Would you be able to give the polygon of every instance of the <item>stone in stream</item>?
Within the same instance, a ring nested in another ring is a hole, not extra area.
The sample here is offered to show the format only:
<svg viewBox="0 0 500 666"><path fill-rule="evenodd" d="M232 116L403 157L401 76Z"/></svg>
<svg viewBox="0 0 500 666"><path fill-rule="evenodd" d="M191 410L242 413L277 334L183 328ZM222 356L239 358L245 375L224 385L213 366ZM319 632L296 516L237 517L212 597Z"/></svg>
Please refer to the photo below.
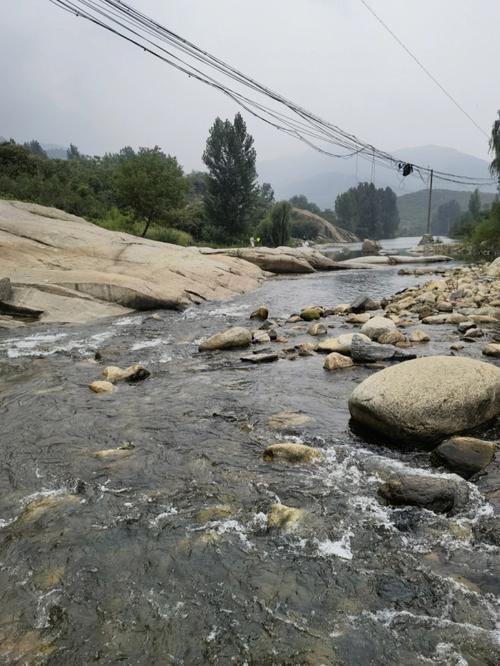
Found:
<svg viewBox="0 0 500 666"><path fill-rule="evenodd" d="M354 365L353 361L350 357L337 352L333 352L329 354L325 359L323 367L327 370L331 371L348 367L352 367Z"/></svg>
<svg viewBox="0 0 500 666"><path fill-rule="evenodd" d="M470 320L465 320L467 321L460 322L457 327L457 328L460 333L464 333L468 330L477 326L474 321Z"/></svg>
<svg viewBox="0 0 500 666"><path fill-rule="evenodd" d="M396 330L396 325L392 320L381 316L376 316L369 319L361 328L361 333L376 341L382 334Z"/></svg>
<svg viewBox="0 0 500 666"><path fill-rule="evenodd" d="M354 335L352 340L351 351L351 358L358 363L368 363L387 360L400 361L410 360L415 358L415 354L404 351L392 345L381 344L370 340L366 341L359 335Z"/></svg>
<svg viewBox="0 0 500 666"><path fill-rule="evenodd" d="M397 330L391 330L393 331L388 331L379 336L378 340L380 344L387 344L401 346L409 346L407 338L404 334Z"/></svg>
<svg viewBox="0 0 500 666"><path fill-rule="evenodd" d="M302 309L300 313L300 318L305 321L310 321L320 319L322 312L322 308L313 306Z"/></svg>
<svg viewBox="0 0 500 666"><path fill-rule="evenodd" d="M347 314L351 312L351 305L349 304L339 304L333 308L333 314L338 315L342 315Z"/></svg>
<svg viewBox="0 0 500 666"><path fill-rule="evenodd" d="M102 375L107 381L114 383L126 380L132 382L140 381L150 377L151 373L143 366L139 364L135 364L123 369L116 366L108 366L103 370Z"/></svg>
<svg viewBox="0 0 500 666"><path fill-rule="evenodd" d="M302 413L285 410L268 418L267 425L272 429L280 429L293 428L304 425L313 419L309 416Z"/></svg>
<svg viewBox="0 0 500 666"><path fill-rule="evenodd" d="M327 333L327 328L324 324L320 323L312 323L309 327L307 331L309 335L313 336L317 336L324 335Z"/></svg>
<svg viewBox="0 0 500 666"><path fill-rule="evenodd" d="M385 369L372 375L358 385L349 398L349 408L353 421L403 446L427 448L451 435L458 434L488 421L500 414L500 369L491 364L467 358L444 356L435 356L412 360Z"/></svg>
<svg viewBox="0 0 500 666"><path fill-rule="evenodd" d="M361 325L367 322L371 317L372 316L368 313L362 313L358 314L351 314L346 317L345 322L351 324L361 324Z"/></svg>
<svg viewBox="0 0 500 666"><path fill-rule="evenodd" d="M488 344L484 347L482 351L483 355L499 358L497 357L500 357L500 344L492 342Z"/></svg>
<svg viewBox="0 0 500 666"><path fill-rule="evenodd" d="M433 315L427 316L422 318L422 323L429 325L454 324L458 324L468 320L465 315L458 313L450 313L452 314Z"/></svg>
<svg viewBox="0 0 500 666"><path fill-rule="evenodd" d="M276 361L279 359L279 354L274 352L264 352L260 353L256 353L247 355L240 358L241 361L251 363L253 364L268 363Z"/></svg>
<svg viewBox="0 0 500 666"><path fill-rule="evenodd" d="M109 381L98 380L93 382L89 385L90 390L96 393L111 393L115 390L115 386Z"/></svg>
<svg viewBox="0 0 500 666"><path fill-rule="evenodd" d="M496 443L470 437L453 437L442 442L431 454L431 460L437 464L442 464L452 471L467 479L476 473L482 470L490 464L494 459L497 448Z"/></svg>
<svg viewBox="0 0 500 666"><path fill-rule="evenodd" d="M249 329L242 327L233 327L222 332L217 333L202 342L199 346L199 351L207 351L223 349L228 349L242 347L246 347L250 345L252 341L252 335Z"/></svg>
<svg viewBox="0 0 500 666"><path fill-rule="evenodd" d="M135 448L136 447L132 444L127 443L120 447L108 449L103 449L98 451L94 453L94 456L99 459L117 459L126 458L130 456Z"/></svg>
<svg viewBox="0 0 500 666"><path fill-rule="evenodd" d="M250 319L254 319L267 320L269 315L268 308L265 306L261 306L258 308L250 314Z"/></svg>
<svg viewBox="0 0 500 666"><path fill-rule="evenodd" d="M464 350L464 345L462 343L456 342L450 345L450 350L455 351L461 351L463 348Z"/></svg>
<svg viewBox="0 0 500 666"><path fill-rule="evenodd" d="M252 343L259 344L265 344L270 342L271 338L268 332L260 330L259 330L252 332Z"/></svg>
<svg viewBox="0 0 500 666"><path fill-rule="evenodd" d="M323 455L321 451L310 446L293 442L282 442L268 445L262 454L265 461L285 461L294 463L305 462L321 459Z"/></svg>
<svg viewBox="0 0 500 666"><path fill-rule="evenodd" d="M484 332L481 328L473 327L475 328L470 328L465 331L464 336L466 338L472 339L475 338L483 337L484 336Z"/></svg>
<svg viewBox="0 0 500 666"><path fill-rule="evenodd" d="M461 509L466 503L468 499L468 490L465 482L441 477L419 475L402 475L396 479L390 480L379 487L379 495L389 504L395 506L416 506L439 513L453 513Z"/></svg>
<svg viewBox="0 0 500 666"><path fill-rule="evenodd" d="M334 338L328 338L321 341L318 345L318 351L320 352L329 353L336 352L347 355L351 353L352 340L355 335L368 342L371 340L366 336L362 334L349 333L351 334L344 334Z"/></svg>
<svg viewBox="0 0 500 666"><path fill-rule="evenodd" d="M286 505L276 503L270 506L267 515L267 521L268 529L282 529L286 531L294 530L303 519L305 512L304 510L286 506Z"/></svg>
<svg viewBox="0 0 500 666"><path fill-rule="evenodd" d="M380 308L380 302L375 301L365 294L358 297L351 303L351 311L354 313L359 313L364 312L367 310L374 310Z"/></svg>
<svg viewBox="0 0 500 666"><path fill-rule="evenodd" d="M428 334L418 329L412 331L409 337L409 341L413 343L420 343L429 342L430 338Z"/></svg>

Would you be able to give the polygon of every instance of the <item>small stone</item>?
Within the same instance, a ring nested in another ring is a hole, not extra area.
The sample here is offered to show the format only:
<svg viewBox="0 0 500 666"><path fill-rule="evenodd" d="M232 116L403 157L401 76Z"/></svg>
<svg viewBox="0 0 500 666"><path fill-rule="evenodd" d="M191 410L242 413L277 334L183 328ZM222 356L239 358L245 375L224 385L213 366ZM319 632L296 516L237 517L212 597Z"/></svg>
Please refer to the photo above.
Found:
<svg viewBox="0 0 500 666"><path fill-rule="evenodd" d="M500 344L498 343L490 343L484 347L482 351L483 355L499 358L497 357L500 357Z"/></svg>
<svg viewBox="0 0 500 666"><path fill-rule="evenodd" d="M253 332L252 337L252 342L255 344L265 344L271 342L271 339L269 334L265 331L258 330Z"/></svg>
<svg viewBox="0 0 500 666"><path fill-rule="evenodd" d="M250 319L254 319L267 320L269 315L268 308L265 306L261 306L251 313L250 318Z"/></svg>
<svg viewBox="0 0 500 666"><path fill-rule="evenodd" d="M430 339L429 335L422 331L418 329L417 329L413 331L412 331L409 337L409 341L413 343L422 343L430 341Z"/></svg>
<svg viewBox="0 0 500 666"><path fill-rule="evenodd" d="M307 333L312 336L316 336L325 335L327 332L327 328L324 324L320 323L314 323L309 326Z"/></svg>
<svg viewBox="0 0 500 666"><path fill-rule="evenodd" d="M355 324L363 324L367 322L371 317L372 316L368 313L362 313L358 314L352 314L348 315L345 319L346 323Z"/></svg>
<svg viewBox="0 0 500 666"><path fill-rule="evenodd" d="M376 316L369 319L361 328L361 333L376 341L382 334L396 330L396 325L392 320L385 317Z"/></svg>
<svg viewBox="0 0 500 666"><path fill-rule="evenodd" d="M98 380L93 382L89 385L90 390L96 393L111 393L115 390L115 386L111 382Z"/></svg>
<svg viewBox="0 0 500 666"><path fill-rule="evenodd" d="M383 484L379 489L379 495L389 504L396 506L416 506L440 513L450 513L463 507L468 499L468 492L466 484L462 481L459 482L445 478L421 475L405 475Z"/></svg>
<svg viewBox="0 0 500 666"><path fill-rule="evenodd" d="M162 320L161 316L157 313L153 313L149 318L157 321L161 321Z"/></svg>
<svg viewBox="0 0 500 666"><path fill-rule="evenodd" d="M378 339L379 344L388 344L401 346L407 344L407 339L405 335L399 331L395 330L393 331L389 331L382 334Z"/></svg>
<svg viewBox="0 0 500 666"><path fill-rule="evenodd" d="M459 474L466 479L485 468L493 461L497 447L496 443L470 437L453 437L441 443L432 453L431 458L434 463L445 465L450 470Z"/></svg>
<svg viewBox="0 0 500 666"><path fill-rule="evenodd" d="M293 463L304 462L308 462L324 457L321 451L312 447L303 444L291 442L270 444L263 452L263 457L265 461L269 461L282 460Z"/></svg>
<svg viewBox="0 0 500 666"><path fill-rule="evenodd" d="M272 352L267 353L263 352L261 353L256 353L241 357L241 361L250 363L255 364L264 363L268 363L276 361L279 359L279 354Z"/></svg>
<svg viewBox="0 0 500 666"><path fill-rule="evenodd" d="M252 340L252 335L249 329L242 327L232 327L232 328L214 335L202 342L199 346L199 351L208 351L222 349L228 349L240 347L245 347L250 345Z"/></svg>
<svg viewBox="0 0 500 666"><path fill-rule="evenodd" d="M461 343L460 343L457 342L450 345L450 350L455 351L459 351L463 349L464 347L465 346Z"/></svg>
<svg viewBox="0 0 500 666"><path fill-rule="evenodd" d="M103 370L102 375L107 381L114 383L124 380L133 382L142 380L148 378L151 372L139 364L136 364L123 369L116 366L108 366Z"/></svg>
<svg viewBox="0 0 500 666"><path fill-rule="evenodd" d="M347 314L351 312L351 306L348 304L338 304L333 310L333 314L340 315L342 315Z"/></svg>
<svg viewBox="0 0 500 666"><path fill-rule="evenodd" d="M300 313L300 318L305 321L310 321L320 319L322 312L322 308L318 307L308 307L303 309Z"/></svg>
<svg viewBox="0 0 500 666"><path fill-rule="evenodd" d="M448 313L453 311L453 305L451 302L445 301L441 301L437 303L437 308L439 312L444 312Z"/></svg>
<svg viewBox="0 0 500 666"><path fill-rule="evenodd" d="M327 370L331 370L330 371L353 366L354 364L350 357L337 352L331 352L325 359L323 367Z"/></svg>
<svg viewBox="0 0 500 666"><path fill-rule="evenodd" d="M286 320L286 323L296 323L300 321L301 321L301 317L298 315L294 315L296 314L292 315Z"/></svg>
<svg viewBox="0 0 500 666"><path fill-rule="evenodd" d="M293 530L302 520L305 514L304 510L291 507L281 504L274 504L270 506L267 515L267 520L268 528L282 529L286 531Z"/></svg>
<svg viewBox="0 0 500 666"><path fill-rule="evenodd" d="M474 327L476 328L471 328L465 331L465 334L464 334L466 338L477 338L482 337L484 336L484 332L482 329L478 328Z"/></svg>
<svg viewBox="0 0 500 666"><path fill-rule="evenodd" d="M110 458L125 458L131 456L132 452L135 447L132 445L126 445L116 448L106 449L100 450L94 453L94 457L103 459Z"/></svg>
<svg viewBox="0 0 500 666"><path fill-rule="evenodd" d="M368 337L362 334L355 334L351 333L349 334L344 334L334 338L328 338L321 341L318 345L318 351L329 353L336 352L348 355L351 353L352 342L354 335L356 335L367 342L371 341Z"/></svg>
<svg viewBox="0 0 500 666"><path fill-rule="evenodd" d="M368 295L362 295L357 298L351 303L351 311L354 313L360 313L366 311L366 310L377 309L380 307L380 303L372 300Z"/></svg>

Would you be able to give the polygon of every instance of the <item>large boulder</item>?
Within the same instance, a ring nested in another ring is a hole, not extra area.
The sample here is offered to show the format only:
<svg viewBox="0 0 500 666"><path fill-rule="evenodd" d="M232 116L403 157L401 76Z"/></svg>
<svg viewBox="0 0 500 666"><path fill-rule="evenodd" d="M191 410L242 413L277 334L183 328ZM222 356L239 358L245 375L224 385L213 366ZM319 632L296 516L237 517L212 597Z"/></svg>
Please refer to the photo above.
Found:
<svg viewBox="0 0 500 666"><path fill-rule="evenodd" d="M436 356L411 360L399 365L390 367L374 374L362 382L353 392L349 400L349 408L353 421L391 440L404 445L427 448L451 435L460 433L492 419L500 413L500 369L490 364L466 358Z"/></svg>
<svg viewBox="0 0 500 666"><path fill-rule="evenodd" d="M1 293L7 296L4 312L15 317L36 318L43 322L84 322L114 315L124 315L133 309L142 310L164 308L180 309L194 303L226 298L255 288L264 278L263 272L257 267L236 257L206 254L199 248L187 248L111 231L59 210L21 202L0 200L0 256L1 278L10 278L11 291L4 282Z"/></svg>
<svg viewBox="0 0 500 666"><path fill-rule="evenodd" d="M378 340L379 337L384 334L395 330L396 326L392 320L381 316L376 316L369 319L361 328L361 333L367 336L372 340Z"/></svg>
<svg viewBox="0 0 500 666"><path fill-rule="evenodd" d="M208 351L220 349L227 349L245 347L249 346L252 341L252 334L249 329L242 327L233 327L225 331L217 333L202 342L199 346L199 351Z"/></svg>
<svg viewBox="0 0 500 666"><path fill-rule="evenodd" d="M455 512L464 506L468 498L468 490L465 482L441 477L420 475L402 475L383 484L379 489L379 495L389 504L396 506L416 506L440 513L450 513Z"/></svg>
<svg viewBox="0 0 500 666"><path fill-rule="evenodd" d="M486 468L494 459L497 448L497 443L469 437L453 437L441 443L432 453L432 459L435 463L443 465L465 478L469 478L474 474Z"/></svg>

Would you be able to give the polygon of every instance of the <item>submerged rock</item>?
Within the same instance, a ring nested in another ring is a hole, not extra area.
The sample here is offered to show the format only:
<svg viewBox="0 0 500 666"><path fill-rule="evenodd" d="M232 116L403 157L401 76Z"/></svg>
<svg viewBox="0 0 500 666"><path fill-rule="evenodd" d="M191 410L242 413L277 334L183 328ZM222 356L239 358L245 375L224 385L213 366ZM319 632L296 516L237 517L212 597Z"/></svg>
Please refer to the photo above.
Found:
<svg viewBox="0 0 500 666"><path fill-rule="evenodd" d="M131 444L124 444L123 446L115 448L105 449L100 450L94 453L94 457L101 459L116 459L129 457L132 453L135 448L135 446Z"/></svg>
<svg viewBox="0 0 500 666"><path fill-rule="evenodd" d="M257 330L252 333L252 342L254 343L261 344L265 344L271 342L271 337L267 331L261 330Z"/></svg>
<svg viewBox="0 0 500 666"><path fill-rule="evenodd" d="M321 451L312 447L303 444L292 442L283 442L269 445L264 451L263 456L264 460L269 461L282 460L293 463L304 462L309 462L313 460L321 459L323 455Z"/></svg>
<svg viewBox="0 0 500 666"><path fill-rule="evenodd" d="M446 478L428 476L420 475L405 475L385 483L379 488L379 495L389 504L396 506L416 506L440 513L449 513L457 511L465 505L468 499L468 490L465 483Z"/></svg>
<svg viewBox="0 0 500 666"><path fill-rule="evenodd" d="M274 352L264 352L260 353L256 353L241 357L241 361L250 363L255 364L264 363L268 363L273 362L279 359L279 354Z"/></svg>
<svg viewBox="0 0 500 666"><path fill-rule="evenodd" d="M437 356L412 360L377 372L362 382L353 392L349 400L349 408L353 421L406 446L425 446L438 442L450 435L457 434L492 419L500 413L500 369L490 364L467 358Z"/></svg>
<svg viewBox="0 0 500 666"><path fill-rule="evenodd" d="M115 386L109 381L98 380L93 382L89 385L90 390L96 393L111 393L115 390Z"/></svg>
<svg viewBox="0 0 500 666"><path fill-rule="evenodd" d="M103 370L102 375L107 381L114 383L125 380L132 382L140 381L147 378L152 374L145 367L139 364L135 364L123 369L116 366L108 366Z"/></svg>
<svg viewBox="0 0 500 666"><path fill-rule="evenodd" d="M422 343L430 341L430 338L428 334L418 329L417 329L413 331L412 331L409 337L409 341L413 343Z"/></svg>
<svg viewBox="0 0 500 666"><path fill-rule="evenodd" d="M270 506L267 515L267 523L269 529L275 528L287 531L293 530L302 520L305 514L304 510L291 507L281 504L274 504Z"/></svg>
<svg viewBox="0 0 500 666"><path fill-rule="evenodd" d="M435 463L444 465L449 469L467 479L476 473L482 470L486 467L493 461L497 447L496 443L470 437L453 437L441 443L433 452L431 458Z"/></svg>
<svg viewBox="0 0 500 666"><path fill-rule="evenodd" d="M309 416L302 413L285 410L268 418L267 423L268 427L273 429L292 428L306 424L313 419Z"/></svg>
<svg viewBox="0 0 500 666"><path fill-rule="evenodd" d="M358 335L354 335L351 347L351 356L354 361L360 363L369 363L386 360L401 361L415 358L415 354L401 350L391 344L387 345L365 340Z"/></svg>
<svg viewBox="0 0 500 666"><path fill-rule="evenodd" d="M331 371L343 368L350 367L354 365L353 361L350 357L337 352L329 353L325 359L323 367L327 370Z"/></svg>
<svg viewBox="0 0 500 666"><path fill-rule="evenodd" d="M199 351L208 351L222 349L228 349L242 347L246 347L250 345L252 341L252 335L249 329L242 327L233 327L225 331L217 333L204 341L199 346Z"/></svg>

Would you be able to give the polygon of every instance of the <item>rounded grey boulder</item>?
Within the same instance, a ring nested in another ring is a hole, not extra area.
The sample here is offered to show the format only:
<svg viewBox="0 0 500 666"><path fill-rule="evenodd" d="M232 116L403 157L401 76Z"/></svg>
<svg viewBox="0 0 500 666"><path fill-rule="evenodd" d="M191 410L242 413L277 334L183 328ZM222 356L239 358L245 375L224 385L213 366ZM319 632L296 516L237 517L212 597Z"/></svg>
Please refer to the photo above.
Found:
<svg viewBox="0 0 500 666"><path fill-rule="evenodd" d="M349 400L349 408L353 421L397 443L423 448L429 448L451 435L460 433L490 420L500 413L500 369L490 364L466 358L436 356L411 360L375 373L361 383L353 392Z"/></svg>

